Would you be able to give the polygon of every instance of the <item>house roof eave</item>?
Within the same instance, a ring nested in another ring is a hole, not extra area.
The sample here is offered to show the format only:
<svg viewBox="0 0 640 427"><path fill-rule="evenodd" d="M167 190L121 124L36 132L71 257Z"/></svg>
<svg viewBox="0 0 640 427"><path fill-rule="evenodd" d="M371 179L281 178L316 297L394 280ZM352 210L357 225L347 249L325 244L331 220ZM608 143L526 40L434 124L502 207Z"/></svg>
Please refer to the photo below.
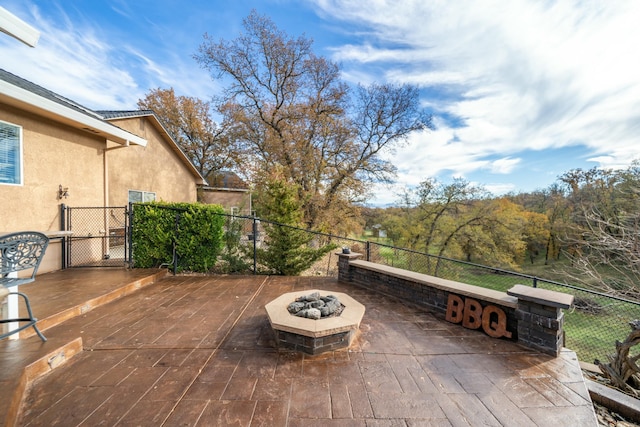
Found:
<svg viewBox="0 0 640 427"><path fill-rule="evenodd" d="M28 90L19 87L0 79L0 102L29 111L67 125L95 134L102 136L109 140L119 144L126 145L133 144L143 146L147 145L147 140L117 127L97 117L93 117L54 101L48 99Z"/></svg>
<svg viewBox="0 0 640 427"><path fill-rule="evenodd" d="M171 148L182 162L190 171L196 179L196 184L202 186L207 186L208 183L202 175L189 159L161 122L156 114L151 110L121 111L117 111L98 111L97 113L102 115L107 121L116 120L121 120L131 118L139 118L146 117L150 118L153 125L160 134L168 141Z"/></svg>
<svg viewBox="0 0 640 427"><path fill-rule="evenodd" d="M205 186L204 185L203 190L208 191L212 191L231 192L248 193L252 191L249 189L234 188L216 187L209 186Z"/></svg>

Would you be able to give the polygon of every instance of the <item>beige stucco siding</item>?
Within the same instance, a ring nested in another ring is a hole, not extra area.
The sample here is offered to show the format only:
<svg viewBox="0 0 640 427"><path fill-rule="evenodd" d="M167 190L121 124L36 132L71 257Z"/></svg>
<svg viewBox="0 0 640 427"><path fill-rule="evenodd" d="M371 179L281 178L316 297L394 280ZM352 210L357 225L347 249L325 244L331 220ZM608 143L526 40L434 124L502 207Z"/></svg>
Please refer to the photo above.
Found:
<svg viewBox="0 0 640 427"><path fill-rule="evenodd" d="M60 204L64 203L73 206L102 206L104 198L103 173L103 156L102 151L105 146L104 139L93 135L0 103L0 120L22 127L23 155L23 185L10 185L0 184L0 232L11 232L27 230L46 231L61 230ZM53 239L40 268L40 273L59 269L61 265L61 249L59 240ZM65 199L58 199L58 190L60 185L69 189L69 196Z"/></svg>
<svg viewBox="0 0 640 427"><path fill-rule="evenodd" d="M247 216L251 214L251 197L248 191L238 191L222 189L212 189L208 188L201 191L202 199L203 203L212 204L218 204L222 206L227 213L231 213L231 208L238 208L238 214Z"/></svg>
<svg viewBox="0 0 640 427"><path fill-rule="evenodd" d="M115 125L147 140L147 147L137 145L121 146L95 134L47 119L24 110L0 102L0 120L22 127L23 155L23 185L0 184L0 232L11 232L25 230L56 231L61 229L60 206L83 207L124 206L128 203L128 190L138 190L156 193L156 200L193 202L197 200L197 185L199 178L176 154L165 134L161 133L147 117L118 120ZM61 264L61 250L59 240L52 240L39 272L44 272L59 269ZM84 254L101 260L109 246L98 239L91 242L94 246L85 249ZM57 198L59 186L68 188L69 197L61 199ZM76 237L86 231L77 225L73 228ZM101 229L109 229L112 225L106 224Z"/></svg>
<svg viewBox="0 0 640 427"><path fill-rule="evenodd" d="M196 178L178 158L167 141L147 117L111 120L112 124L147 139L148 143L146 147L134 146L113 149L107 152L107 158L109 181L109 205L114 206L122 206L128 204L128 190L136 190L156 193L156 199L173 202L195 202L197 198Z"/></svg>
<svg viewBox="0 0 640 427"><path fill-rule="evenodd" d="M23 185L0 185L0 214L2 231L15 231L29 229L48 231L60 229L60 204L79 206L103 206L103 155L102 150L105 146L104 140L88 133L70 128L16 109L0 103L0 120L23 127ZM69 197L61 200L57 199L59 185L69 188Z"/></svg>

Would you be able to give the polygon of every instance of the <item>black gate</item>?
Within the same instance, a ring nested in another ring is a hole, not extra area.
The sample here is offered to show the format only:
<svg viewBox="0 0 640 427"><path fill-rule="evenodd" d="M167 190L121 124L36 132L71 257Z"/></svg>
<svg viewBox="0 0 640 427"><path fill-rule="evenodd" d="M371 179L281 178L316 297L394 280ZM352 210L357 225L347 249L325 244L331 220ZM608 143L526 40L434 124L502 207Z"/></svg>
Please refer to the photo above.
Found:
<svg viewBox="0 0 640 427"><path fill-rule="evenodd" d="M129 223L127 207L70 207L63 205L61 211L63 228L73 233L67 240L66 251L66 267L124 267L129 259L128 235Z"/></svg>

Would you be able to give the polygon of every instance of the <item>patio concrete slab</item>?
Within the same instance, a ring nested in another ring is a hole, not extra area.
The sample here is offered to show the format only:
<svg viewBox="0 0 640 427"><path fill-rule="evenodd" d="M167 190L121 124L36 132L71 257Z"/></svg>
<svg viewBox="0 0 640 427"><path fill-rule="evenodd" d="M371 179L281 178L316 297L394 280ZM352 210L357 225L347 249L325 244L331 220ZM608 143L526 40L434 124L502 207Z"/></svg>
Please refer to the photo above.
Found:
<svg viewBox="0 0 640 427"><path fill-rule="evenodd" d="M84 350L28 386L17 425L31 426L160 425L214 426L218 425L273 426L396 426L443 425L594 426L598 424L575 353L565 350L557 359L450 323L410 304L328 278L243 276L171 276L47 329L48 343L38 343L38 337L30 337L17 344L0 342L0 366L5 377L19 372L21 351L38 347L42 351L81 336ZM367 307L358 335L350 348L314 356L275 350L273 333L263 306L283 293L321 289L348 294Z"/></svg>

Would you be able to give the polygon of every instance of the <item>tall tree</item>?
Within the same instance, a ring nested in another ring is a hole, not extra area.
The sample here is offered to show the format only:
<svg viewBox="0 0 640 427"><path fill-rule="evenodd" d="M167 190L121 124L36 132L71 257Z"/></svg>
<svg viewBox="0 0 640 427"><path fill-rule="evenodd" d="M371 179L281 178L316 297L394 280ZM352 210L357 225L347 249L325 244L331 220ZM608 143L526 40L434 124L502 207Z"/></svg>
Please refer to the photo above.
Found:
<svg viewBox="0 0 640 427"><path fill-rule="evenodd" d="M446 233L439 246L438 256L459 257L463 254L467 260L504 268L517 268L524 256L525 244L523 240L523 212L521 207L504 198L491 199L485 197L474 199L460 206L454 216L450 226L446 227Z"/></svg>
<svg viewBox="0 0 640 427"><path fill-rule="evenodd" d="M522 214L525 221L523 235L523 239L526 244L527 253L531 264L533 264L538 255L544 252L550 237L550 222L548 217L541 213L528 211L524 211Z"/></svg>
<svg viewBox="0 0 640 427"><path fill-rule="evenodd" d="M602 291L640 298L640 289L638 285L640 278L640 185L640 169L637 162L625 170L592 170L584 172L579 170L570 171L561 178L572 190L571 199L574 204L574 225L564 239L565 244L574 250L566 252L577 272L569 276L575 281Z"/></svg>
<svg viewBox="0 0 640 427"><path fill-rule="evenodd" d="M263 223L266 235L265 247L256 248L256 255L259 263L269 274L288 275L297 275L310 267L317 260L336 247L333 243L314 248L311 244L315 236L301 228L303 212L297 198L297 189L293 186L276 177L272 176L258 194L258 213L261 218L266 218L271 221Z"/></svg>
<svg viewBox="0 0 640 427"><path fill-rule="evenodd" d="M429 117L419 108L417 88L379 83L368 87L358 86L353 92L341 79L338 65L313 53L311 40L305 37L292 38L278 28L271 20L253 11L243 22L245 31L235 39L214 41L207 34L196 58L201 65L226 83L223 100L230 107L225 111L241 128L241 137L251 155L255 183L267 175L276 164L283 171L285 180L299 188L298 200L304 201L304 221L308 227L324 227L340 232L345 219L353 217L354 202L363 201L367 193L368 183L378 180L388 180L394 172L393 165L381 159L380 154L408 137L410 133L432 125Z"/></svg>
<svg viewBox="0 0 640 427"><path fill-rule="evenodd" d="M485 199L488 195L484 188L474 186L466 180L458 178L446 186L434 179L429 179L420 183L417 192L418 198L416 206L418 218L424 229L423 236L425 251L430 253L436 250L442 255L442 245L452 238L451 232L456 233L461 231L465 224L470 225L480 218L479 214L472 215L473 218L467 218L462 214L471 211L470 207L474 204L476 200ZM449 227L445 226L449 222Z"/></svg>
<svg viewBox="0 0 640 427"><path fill-rule="evenodd" d="M571 220L571 206L567 197L567 187L558 183L554 183L547 188L529 193L523 193L508 196L510 200L522 206L526 212L525 216L527 223L525 234L530 261L533 262L538 253L544 253L546 265L558 259L562 250L561 245L561 237L567 234ZM546 216L546 221L537 215L539 214ZM543 242L539 240L546 235L546 240Z"/></svg>
<svg viewBox="0 0 640 427"><path fill-rule="evenodd" d="M236 165L239 153L232 134L233 129L230 122L224 121L220 124L213 120L214 109L211 103L193 97L177 96L172 88L168 89L159 89L151 89L143 99L138 100L138 108L154 111L168 131L194 165L203 176L210 179L219 171L227 169L233 169Z"/></svg>

